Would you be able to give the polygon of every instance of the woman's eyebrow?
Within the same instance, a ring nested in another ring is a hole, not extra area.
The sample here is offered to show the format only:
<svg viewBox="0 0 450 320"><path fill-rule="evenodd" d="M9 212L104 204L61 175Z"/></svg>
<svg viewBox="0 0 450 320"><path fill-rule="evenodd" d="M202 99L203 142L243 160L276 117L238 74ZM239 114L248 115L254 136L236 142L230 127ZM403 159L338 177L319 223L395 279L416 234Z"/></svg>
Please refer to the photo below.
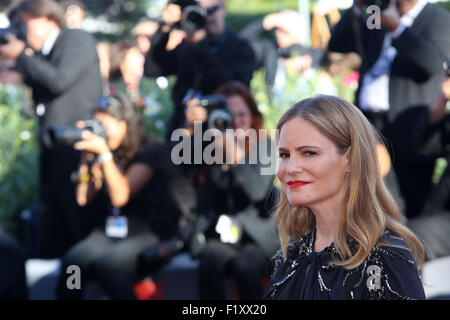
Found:
<svg viewBox="0 0 450 320"><path fill-rule="evenodd" d="M318 146L304 145L302 146L296 147L295 149L296 151L300 151L304 149L312 149L310 148L318 149L322 149L322 148ZM288 151L287 149L283 147L279 147L278 150L281 151Z"/></svg>
<svg viewBox="0 0 450 320"><path fill-rule="evenodd" d="M296 151L300 151L304 149L308 149L312 148L317 149L321 149L320 147L316 146L307 145L303 145L303 146L296 147L295 149Z"/></svg>

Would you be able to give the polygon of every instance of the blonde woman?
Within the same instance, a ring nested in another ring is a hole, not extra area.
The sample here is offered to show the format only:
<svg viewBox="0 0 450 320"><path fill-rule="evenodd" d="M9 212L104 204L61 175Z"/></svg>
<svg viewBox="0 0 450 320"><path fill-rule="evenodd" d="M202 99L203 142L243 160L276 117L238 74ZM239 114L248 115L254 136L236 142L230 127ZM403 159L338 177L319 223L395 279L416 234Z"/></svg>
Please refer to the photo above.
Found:
<svg viewBox="0 0 450 320"><path fill-rule="evenodd" d="M376 147L381 140L372 126L355 106L337 97L322 95L298 102L283 115L278 124L278 140L280 161L277 174L282 186L280 198L275 216L282 249L274 258L272 279L265 295L265 299L426 299L418 270L423 262L423 246L412 232L400 223L400 214L396 204L384 185L378 166Z"/></svg>

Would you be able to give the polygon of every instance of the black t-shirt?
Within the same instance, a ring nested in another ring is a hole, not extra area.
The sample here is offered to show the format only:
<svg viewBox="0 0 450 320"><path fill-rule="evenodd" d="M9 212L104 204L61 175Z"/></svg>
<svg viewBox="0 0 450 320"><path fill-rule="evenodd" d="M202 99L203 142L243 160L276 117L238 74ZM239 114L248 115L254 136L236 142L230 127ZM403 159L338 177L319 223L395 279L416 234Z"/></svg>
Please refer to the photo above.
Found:
<svg viewBox="0 0 450 320"><path fill-rule="evenodd" d="M140 150L125 168L124 172L134 164L145 164L152 168L153 172L152 176L142 189L129 200L128 204L121 208L121 214L127 216L129 220L131 231L134 229L140 229L139 224L143 224L156 234L163 239L173 236L176 231L179 214L179 210L172 196L170 185L173 181L173 173L168 150L162 145L156 142L151 142L142 147Z"/></svg>

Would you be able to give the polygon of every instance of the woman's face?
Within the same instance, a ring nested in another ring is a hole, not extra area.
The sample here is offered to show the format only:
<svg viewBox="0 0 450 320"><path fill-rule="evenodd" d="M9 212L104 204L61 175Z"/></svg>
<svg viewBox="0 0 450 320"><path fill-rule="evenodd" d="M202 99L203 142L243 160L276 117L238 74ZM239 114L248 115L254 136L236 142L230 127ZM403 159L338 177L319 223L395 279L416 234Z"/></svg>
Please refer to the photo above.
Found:
<svg viewBox="0 0 450 320"><path fill-rule="evenodd" d="M111 150L115 150L119 148L123 141L126 135L127 131L127 124L125 120L119 121L112 116L108 114L100 112L95 113L95 118L102 122L105 127L108 139L108 144Z"/></svg>
<svg viewBox="0 0 450 320"><path fill-rule="evenodd" d="M348 167L347 152L343 154L339 153L337 148L333 142L317 130L310 122L298 117L290 120L285 123L280 130L279 147L280 160L277 175L287 196L289 203L294 206L304 206L313 209L316 207L321 206L327 202L339 204L346 192L346 172L349 172Z"/></svg>
<svg viewBox="0 0 450 320"><path fill-rule="evenodd" d="M248 106L243 98L239 95L233 95L227 98L227 104L229 109L233 114L234 125L235 129L242 129L245 131L252 127L252 115Z"/></svg>

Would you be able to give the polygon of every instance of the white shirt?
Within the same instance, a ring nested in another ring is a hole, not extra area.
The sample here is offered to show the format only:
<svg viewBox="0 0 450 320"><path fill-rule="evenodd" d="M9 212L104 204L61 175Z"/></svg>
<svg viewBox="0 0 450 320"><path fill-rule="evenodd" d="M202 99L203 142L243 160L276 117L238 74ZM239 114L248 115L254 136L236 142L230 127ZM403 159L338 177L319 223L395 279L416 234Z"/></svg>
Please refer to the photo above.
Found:
<svg viewBox="0 0 450 320"><path fill-rule="evenodd" d="M55 30L47 37L47 38L42 48L41 53L45 56L46 56L50 53L53 48L55 42L60 33L60 29L59 28ZM42 104L37 105L36 110L36 114L41 117L44 116L45 112L45 105L41 103Z"/></svg>
<svg viewBox="0 0 450 320"><path fill-rule="evenodd" d="M400 24L398 28L392 32L386 34L380 56L373 66L365 75L362 82L359 98L360 106L362 110L377 112L389 110L389 77L391 69L391 65L397 54L397 50L392 45L392 39L398 38L406 28L411 26L416 18L427 4L427 0L419 0L416 5L400 18Z"/></svg>
<svg viewBox="0 0 450 320"><path fill-rule="evenodd" d="M41 51L44 56L47 56L51 51L52 50L57 38L58 37L60 33L60 29L59 28L50 33L50 34L45 41Z"/></svg>

